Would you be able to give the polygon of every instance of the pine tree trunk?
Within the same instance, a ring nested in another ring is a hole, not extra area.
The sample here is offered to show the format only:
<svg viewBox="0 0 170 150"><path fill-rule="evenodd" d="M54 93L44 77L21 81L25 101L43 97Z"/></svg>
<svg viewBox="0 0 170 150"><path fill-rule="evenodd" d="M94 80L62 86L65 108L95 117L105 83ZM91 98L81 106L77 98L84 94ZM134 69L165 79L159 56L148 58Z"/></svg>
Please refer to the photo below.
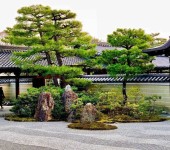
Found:
<svg viewBox="0 0 170 150"><path fill-rule="evenodd" d="M63 65L61 57L61 54L58 52L56 52L56 56L57 60L59 66L62 66ZM60 84L61 88L64 88L66 85L65 77L62 75L60 78Z"/></svg>
<svg viewBox="0 0 170 150"><path fill-rule="evenodd" d="M127 80L125 78L123 81L122 91L123 97L123 103L122 101L123 107L127 102L127 97L128 99L126 92L126 84Z"/></svg>
<svg viewBox="0 0 170 150"><path fill-rule="evenodd" d="M59 66L62 66L63 65L61 57L61 54L58 52L56 52L56 56L57 60Z"/></svg>
<svg viewBox="0 0 170 150"><path fill-rule="evenodd" d="M49 66L53 64L52 63L50 55L48 52L45 52L46 56L47 62ZM52 77L53 81L53 82L55 86L59 86L59 84L56 77L54 76Z"/></svg>
<svg viewBox="0 0 170 150"><path fill-rule="evenodd" d="M66 84L65 77L63 76L61 76L60 80L62 81L60 82L61 84L60 83L61 88L65 88Z"/></svg>
<svg viewBox="0 0 170 150"><path fill-rule="evenodd" d="M46 57L48 65L52 65L52 60L51 62L50 54L47 52L45 52Z"/></svg>
<svg viewBox="0 0 170 150"><path fill-rule="evenodd" d="M59 84L56 76L54 76L52 77L53 81L53 82L56 87L61 86Z"/></svg>
<svg viewBox="0 0 170 150"><path fill-rule="evenodd" d="M57 61L59 66L62 66L63 65L61 53L57 51L55 52L57 53L55 53ZM62 75L60 78L60 84L61 88L64 88L66 84L65 79L66 78ZM53 14L52 13L53 19L52 19L54 22L54 26L57 27L57 17ZM54 41L56 41L57 43L58 37L57 39L57 35L54 35L53 37Z"/></svg>

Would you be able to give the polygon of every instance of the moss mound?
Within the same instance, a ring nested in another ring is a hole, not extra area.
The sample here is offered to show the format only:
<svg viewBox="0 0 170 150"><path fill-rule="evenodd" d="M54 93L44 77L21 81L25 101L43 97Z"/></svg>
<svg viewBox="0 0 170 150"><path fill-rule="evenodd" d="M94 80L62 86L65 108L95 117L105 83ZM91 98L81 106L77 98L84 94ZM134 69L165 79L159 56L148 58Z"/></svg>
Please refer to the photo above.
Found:
<svg viewBox="0 0 170 150"><path fill-rule="evenodd" d="M8 114L10 115L6 115L4 119L10 121L24 122L38 122L35 118L29 117L22 117L12 114ZM57 119L53 119L48 121L49 122L62 121Z"/></svg>
<svg viewBox="0 0 170 150"><path fill-rule="evenodd" d="M113 119L114 122L128 123L135 122L158 122L167 120L167 119L162 117L156 116L145 117L138 119L133 118L127 115L116 115Z"/></svg>
<svg viewBox="0 0 170 150"><path fill-rule="evenodd" d="M25 122L34 122L37 121L33 118L25 117L21 117L14 115L7 115L6 117L5 115L5 120L12 121Z"/></svg>
<svg viewBox="0 0 170 150"><path fill-rule="evenodd" d="M76 129L91 130L110 130L117 129L117 127L113 125L110 125L99 122L95 122L93 123L83 123L85 124L79 123L72 123L68 125L69 128Z"/></svg>

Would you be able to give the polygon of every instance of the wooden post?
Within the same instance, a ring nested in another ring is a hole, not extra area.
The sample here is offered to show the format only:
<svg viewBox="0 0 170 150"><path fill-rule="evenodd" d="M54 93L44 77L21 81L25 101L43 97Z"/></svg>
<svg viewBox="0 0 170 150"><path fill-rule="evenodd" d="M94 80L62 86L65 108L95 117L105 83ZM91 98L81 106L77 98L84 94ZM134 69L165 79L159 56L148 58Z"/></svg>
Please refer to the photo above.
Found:
<svg viewBox="0 0 170 150"><path fill-rule="evenodd" d="M19 77L17 75L15 79L16 81L15 87L16 89L16 98L18 98L19 93L20 95L20 91L19 88L20 90L19 83Z"/></svg>
<svg viewBox="0 0 170 150"><path fill-rule="evenodd" d="M21 71L22 70L18 70L14 72L15 76L15 88L16 98L18 98L18 96L20 93L19 79L19 78Z"/></svg>

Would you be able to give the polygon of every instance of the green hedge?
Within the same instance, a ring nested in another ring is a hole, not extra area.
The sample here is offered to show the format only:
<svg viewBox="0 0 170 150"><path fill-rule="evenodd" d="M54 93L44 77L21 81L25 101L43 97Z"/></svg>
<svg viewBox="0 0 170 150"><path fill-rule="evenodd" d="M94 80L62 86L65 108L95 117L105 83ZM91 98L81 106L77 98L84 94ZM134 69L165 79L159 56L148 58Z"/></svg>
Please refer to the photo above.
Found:
<svg viewBox="0 0 170 150"><path fill-rule="evenodd" d="M68 84L71 84L69 85L77 87L79 91L85 90L89 89L88 88L92 83L92 81L86 79L80 78L71 78L73 79L69 79L67 80Z"/></svg>

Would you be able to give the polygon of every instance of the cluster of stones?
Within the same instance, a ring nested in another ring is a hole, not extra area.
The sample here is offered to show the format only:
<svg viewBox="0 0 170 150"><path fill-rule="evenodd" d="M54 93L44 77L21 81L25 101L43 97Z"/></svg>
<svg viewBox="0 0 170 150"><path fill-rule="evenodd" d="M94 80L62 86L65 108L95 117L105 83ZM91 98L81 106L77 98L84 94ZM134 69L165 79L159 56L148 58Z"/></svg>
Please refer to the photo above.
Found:
<svg viewBox="0 0 170 150"><path fill-rule="evenodd" d="M52 119L51 111L53 110L54 106L54 101L51 95L51 93L47 92L42 92L39 97L38 99L38 103L36 109L34 117L37 121L48 121ZM65 87L65 91L62 96L63 101L65 109L65 113L66 112L68 116L67 120L68 122L72 122L74 119L74 112L71 108L71 105L77 100L78 96L73 90L72 90L70 85L68 85ZM81 120L80 118L81 123L91 123L95 121L97 113L97 110L93 104L89 103L87 103L84 107L81 114Z"/></svg>

